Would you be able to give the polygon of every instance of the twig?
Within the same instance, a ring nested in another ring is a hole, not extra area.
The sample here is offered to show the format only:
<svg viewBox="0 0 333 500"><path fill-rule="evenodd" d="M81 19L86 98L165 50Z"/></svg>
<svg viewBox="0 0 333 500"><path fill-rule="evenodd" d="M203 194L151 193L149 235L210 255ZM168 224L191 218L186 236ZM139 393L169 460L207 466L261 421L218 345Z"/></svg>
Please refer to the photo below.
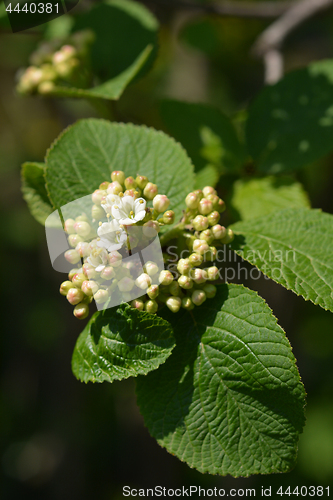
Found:
<svg viewBox="0 0 333 500"><path fill-rule="evenodd" d="M159 5L173 9L184 9L208 13L226 17L232 17L251 18L255 19L260 18L266 19L279 17L289 9L294 3L294 2L286 0L282 1L263 3L253 3L246 1L226 1L219 3L206 4L198 3L186 0L144 0L144 3L152 5Z"/></svg>

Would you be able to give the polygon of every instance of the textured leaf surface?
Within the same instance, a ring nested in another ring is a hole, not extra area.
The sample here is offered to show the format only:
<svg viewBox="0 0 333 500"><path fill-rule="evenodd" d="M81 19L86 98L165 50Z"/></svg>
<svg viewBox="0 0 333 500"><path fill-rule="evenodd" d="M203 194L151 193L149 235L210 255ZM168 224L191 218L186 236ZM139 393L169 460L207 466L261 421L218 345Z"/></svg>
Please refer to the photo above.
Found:
<svg viewBox="0 0 333 500"><path fill-rule="evenodd" d="M288 209L279 212L275 212L264 217L249 221L239 222L231 226L237 236L232 244L233 248L241 257L257 267L265 274L282 285L325 309L333 310L333 216L317 210L301 209Z"/></svg>
<svg viewBox="0 0 333 500"><path fill-rule="evenodd" d="M264 172L275 173L290 171L308 164L322 157L333 149L333 108L332 104L333 92L333 60L327 60L312 64L306 68L292 72L275 85L265 87L250 107L247 125L247 141L249 151L258 165L260 170Z"/></svg>
<svg viewBox="0 0 333 500"><path fill-rule="evenodd" d="M117 308L107 309L102 312L97 312L91 319L78 339L73 353L72 366L74 375L83 382L99 382L119 380L133 376L145 374L155 369L168 358L175 344L173 333L171 326L167 321L157 316L135 310L129 306L123 304Z"/></svg>
<svg viewBox="0 0 333 500"><path fill-rule="evenodd" d="M195 189L202 189L206 186L210 186L214 187L217 183L219 178L219 174L217 168L213 165L207 165L195 174Z"/></svg>
<svg viewBox="0 0 333 500"><path fill-rule="evenodd" d="M97 119L82 120L65 130L49 151L46 160L47 166L46 173L47 187L52 201L57 208L69 202L93 192L104 180L110 180L110 172L114 170L124 170L127 175L135 176L139 173L148 177L150 181L156 183L161 194L167 194L170 199L170 208L176 212L176 221L181 215L186 194L193 189L194 183L193 167L184 149L171 138L161 132L141 126L113 123Z"/></svg>
<svg viewBox="0 0 333 500"><path fill-rule="evenodd" d="M224 475L243 476L258 473L286 472L295 464L298 436L304 425L304 392L289 343L264 300L255 293L241 286L224 284L219 286L217 296L193 311L193 315L178 312L174 328L177 344L170 358L158 370L138 379L137 384L138 403L150 433L170 452L201 472Z"/></svg>
<svg viewBox="0 0 333 500"><path fill-rule="evenodd" d="M23 196L28 205L30 211L33 216L39 223L44 224L45 220L52 212L54 210L49 200L45 186L44 172L45 168L45 164L41 163L27 163L22 164L22 188Z"/></svg>
<svg viewBox="0 0 333 500"><path fill-rule="evenodd" d="M152 51L152 45L146 47L133 63L125 70L117 76L98 86L88 89L83 89L71 87L56 87L50 94L50 95L62 97L87 98L101 98L111 100L118 100L127 86L137 74L144 65Z"/></svg>
<svg viewBox="0 0 333 500"><path fill-rule="evenodd" d="M231 202L232 206L238 211L241 219L245 220L263 216L276 211L288 208L297 208L310 207L309 199L301 184L297 182L291 177L286 176L280 177L269 176L264 178L252 179L241 179L235 182Z"/></svg>
<svg viewBox="0 0 333 500"><path fill-rule="evenodd" d="M203 104L188 103L174 100L166 100L161 102L160 108L162 118L171 134L183 145L192 159L196 169L204 168L208 162L219 167L220 172L227 170L232 170L240 166L244 160L244 150L237 137L236 132L229 118L222 113L216 108Z"/></svg>

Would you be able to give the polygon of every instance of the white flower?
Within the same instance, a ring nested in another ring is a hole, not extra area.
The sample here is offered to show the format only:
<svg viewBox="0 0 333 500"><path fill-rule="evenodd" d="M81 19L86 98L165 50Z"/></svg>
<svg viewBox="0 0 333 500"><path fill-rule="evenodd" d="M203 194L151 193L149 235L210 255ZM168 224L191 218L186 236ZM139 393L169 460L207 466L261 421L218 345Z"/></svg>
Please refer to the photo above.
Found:
<svg viewBox="0 0 333 500"><path fill-rule="evenodd" d="M94 267L97 272L101 271L105 268L108 263L108 254L105 248L96 248L92 249L91 253L87 259L87 262Z"/></svg>
<svg viewBox="0 0 333 500"><path fill-rule="evenodd" d="M114 194L108 194L105 199L105 200L101 205L106 213L111 215L112 213L112 209L113 205L120 205L121 203L121 199L118 195Z"/></svg>
<svg viewBox="0 0 333 500"><path fill-rule="evenodd" d="M106 248L109 252L120 249L123 245L127 238L127 234L122 227L121 229L117 220L111 220L111 221L104 223L98 228L97 232L100 239L97 243L98 247Z"/></svg>
<svg viewBox="0 0 333 500"><path fill-rule="evenodd" d="M119 221L119 224L126 225L131 225L142 220L146 214L145 207L146 209L146 202L143 198L139 198L135 200L132 196L125 196L120 199L120 203L114 204L112 207L112 216Z"/></svg>

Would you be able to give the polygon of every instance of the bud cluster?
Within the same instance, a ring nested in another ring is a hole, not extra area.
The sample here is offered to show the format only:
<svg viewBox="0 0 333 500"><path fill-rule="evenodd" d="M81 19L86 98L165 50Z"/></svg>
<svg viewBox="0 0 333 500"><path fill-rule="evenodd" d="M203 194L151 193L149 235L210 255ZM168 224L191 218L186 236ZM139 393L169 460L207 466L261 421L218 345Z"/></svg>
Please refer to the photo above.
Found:
<svg viewBox="0 0 333 500"><path fill-rule="evenodd" d="M18 92L22 94L34 94L32 93L47 94L52 93L56 87L70 84L77 87L87 87L89 82L90 77L88 68L89 66L90 46L94 40L94 34L88 29L83 31L79 31L66 38L61 40L57 39L42 43L38 48L30 57L30 61L31 65L21 73L17 87Z"/></svg>

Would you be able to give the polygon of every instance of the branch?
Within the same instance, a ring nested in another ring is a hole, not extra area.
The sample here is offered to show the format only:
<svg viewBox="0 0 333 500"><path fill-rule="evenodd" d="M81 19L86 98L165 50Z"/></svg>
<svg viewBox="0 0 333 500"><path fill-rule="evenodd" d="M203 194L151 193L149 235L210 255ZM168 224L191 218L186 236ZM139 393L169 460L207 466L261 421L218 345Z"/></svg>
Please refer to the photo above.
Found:
<svg viewBox="0 0 333 500"><path fill-rule="evenodd" d="M259 19L275 18L280 16L288 10L294 2L286 0L282 1L263 3L253 3L246 1L225 1L221 3L203 4L197 3L187 0L145 0L144 4L159 5L173 9L184 9L208 13L226 17L235 17Z"/></svg>

